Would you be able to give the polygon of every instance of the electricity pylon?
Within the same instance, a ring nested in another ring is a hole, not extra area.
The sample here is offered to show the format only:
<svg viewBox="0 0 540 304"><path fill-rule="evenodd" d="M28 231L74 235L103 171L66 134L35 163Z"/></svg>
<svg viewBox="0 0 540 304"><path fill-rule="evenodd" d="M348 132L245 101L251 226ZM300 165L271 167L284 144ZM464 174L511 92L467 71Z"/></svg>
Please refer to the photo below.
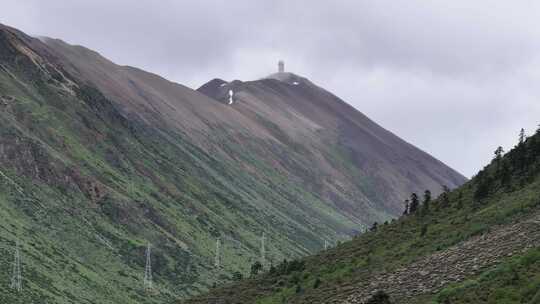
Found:
<svg viewBox="0 0 540 304"><path fill-rule="evenodd" d="M16 247L14 257L13 269L12 274L11 283L10 287L15 290L19 292L23 291L22 290L22 284L21 265L20 250L19 246L19 242L17 239L16 243Z"/></svg>
<svg viewBox="0 0 540 304"><path fill-rule="evenodd" d="M266 256L265 239L265 232L263 232L261 239L261 247L260 251L261 257L261 264L262 264L264 268L264 266L266 263Z"/></svg>
<svg viewBox="0 0 540 304"><path fill-rule="evenodd" d="M153 288L152 274L151 263L151 245L152 244L148 243L146 251L146 262L144 279L143 283L145 291L151 291Z"/></svg>
<svg viewBox="0 0 540 304"><path fill-rule="evenodd" d="M221 260L221 242L219 237L216 241L215 258L214 264L216 268L220 268Z"/></svg>
<svg viewBox="0 0 540 304"><path fill-rule="evenodd" d="M324 240L324 250L327 250L329 246L328 243L328 241L326 240Z"/></svg>

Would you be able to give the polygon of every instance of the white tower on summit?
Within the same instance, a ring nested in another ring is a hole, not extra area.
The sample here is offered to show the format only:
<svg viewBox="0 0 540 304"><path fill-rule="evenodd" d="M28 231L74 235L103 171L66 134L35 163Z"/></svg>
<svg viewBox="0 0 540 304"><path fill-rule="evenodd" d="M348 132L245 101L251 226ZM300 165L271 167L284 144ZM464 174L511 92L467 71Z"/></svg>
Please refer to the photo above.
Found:
<svg viewBox="0 0 540 304"><path fill-rule="evenodd" d="M283 60L280 60L278 63L278 72L281 73L285 72L285 64Z"/></svg>

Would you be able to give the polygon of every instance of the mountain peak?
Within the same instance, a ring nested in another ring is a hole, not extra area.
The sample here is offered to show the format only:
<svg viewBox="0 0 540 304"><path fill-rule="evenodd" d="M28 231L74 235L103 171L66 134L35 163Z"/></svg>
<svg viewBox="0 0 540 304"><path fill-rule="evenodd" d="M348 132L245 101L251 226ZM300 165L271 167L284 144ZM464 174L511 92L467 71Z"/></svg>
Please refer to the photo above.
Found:
<svg viewBox="0 0 540 304"><path fill-rule="evenodd" d="M285 72L285 63L283 60L279 60L278 63L278 72L270 75L262 79L273 79L290 84L294 85L298 85L302 83L307 84L307 83L312 84L308 79L295 74L290 72Z"/></svg>
<svg viewBox="0 0 540 304"><path fill-rule="evenodd" d="M222 79L218 78L215 78L210 81L204 84L196 90L203 94L210 97L215 98L219 95L220 90L228 83Z"/></svg>

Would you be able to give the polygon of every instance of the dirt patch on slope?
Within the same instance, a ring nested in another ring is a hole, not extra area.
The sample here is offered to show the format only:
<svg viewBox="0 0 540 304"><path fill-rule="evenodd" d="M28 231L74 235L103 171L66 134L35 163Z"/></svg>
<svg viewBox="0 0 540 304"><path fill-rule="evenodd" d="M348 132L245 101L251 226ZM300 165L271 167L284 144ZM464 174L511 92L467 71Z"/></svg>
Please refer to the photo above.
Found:
<svg viewBox="0 0 540 304"><path fill-rule="evenodd" d="M483 235L474 237L464 242L440 252L428 256L406 267L390 272L377 274L363 284L354 287L344 301L337 299L330 303L355 304L363 304L375 291L382 290L389 294L395 303L412 303L411 299L419 295L437 292L450 283L459 282L471 276L479 273L488 267L498 264L502 259L525 251L531 248L540 246L540 210L536 210L532 216L525 220L514 224L498 227Z"/></svg>

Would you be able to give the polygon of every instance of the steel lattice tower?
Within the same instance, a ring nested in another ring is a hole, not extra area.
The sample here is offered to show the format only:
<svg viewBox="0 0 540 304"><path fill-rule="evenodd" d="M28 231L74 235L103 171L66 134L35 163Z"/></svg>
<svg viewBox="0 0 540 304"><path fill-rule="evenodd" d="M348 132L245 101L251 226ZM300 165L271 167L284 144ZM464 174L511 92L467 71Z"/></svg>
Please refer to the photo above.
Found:
<svg viewBox="0 0 540 304"><path fill-rule="evenodd" d="M12 274L11 283L10 287L15 290L19 292L23 291L22 290L22 281L21 268L21 264L20 249L19 242L17 239L16 243L16 247L14 257L13 269Z"/></svg>
<svg viewBox="0 0 540 304"><path fill-rule="evenodd" d="M149 291L153 289L152 273L151 264L151 245L152 244L148 243L146 251L146 262L144 279L143 283L146 291Z"/></svg>
<svg viewBox="0 0 540 304"><path fill-rule="evenodd" d="M214 264L216 268L219 268L221 263L221 242L219 238L216 241L215 259Z"/></svg>
<svg viewBox="0 0 540 304"><path fill-rule="evenodd" d="M266 263L266 256L265 239L265 233L263 232L261 239L261 253L260 251L261 257L261 264L262 264L264 268L264 266Z"/></svg>

